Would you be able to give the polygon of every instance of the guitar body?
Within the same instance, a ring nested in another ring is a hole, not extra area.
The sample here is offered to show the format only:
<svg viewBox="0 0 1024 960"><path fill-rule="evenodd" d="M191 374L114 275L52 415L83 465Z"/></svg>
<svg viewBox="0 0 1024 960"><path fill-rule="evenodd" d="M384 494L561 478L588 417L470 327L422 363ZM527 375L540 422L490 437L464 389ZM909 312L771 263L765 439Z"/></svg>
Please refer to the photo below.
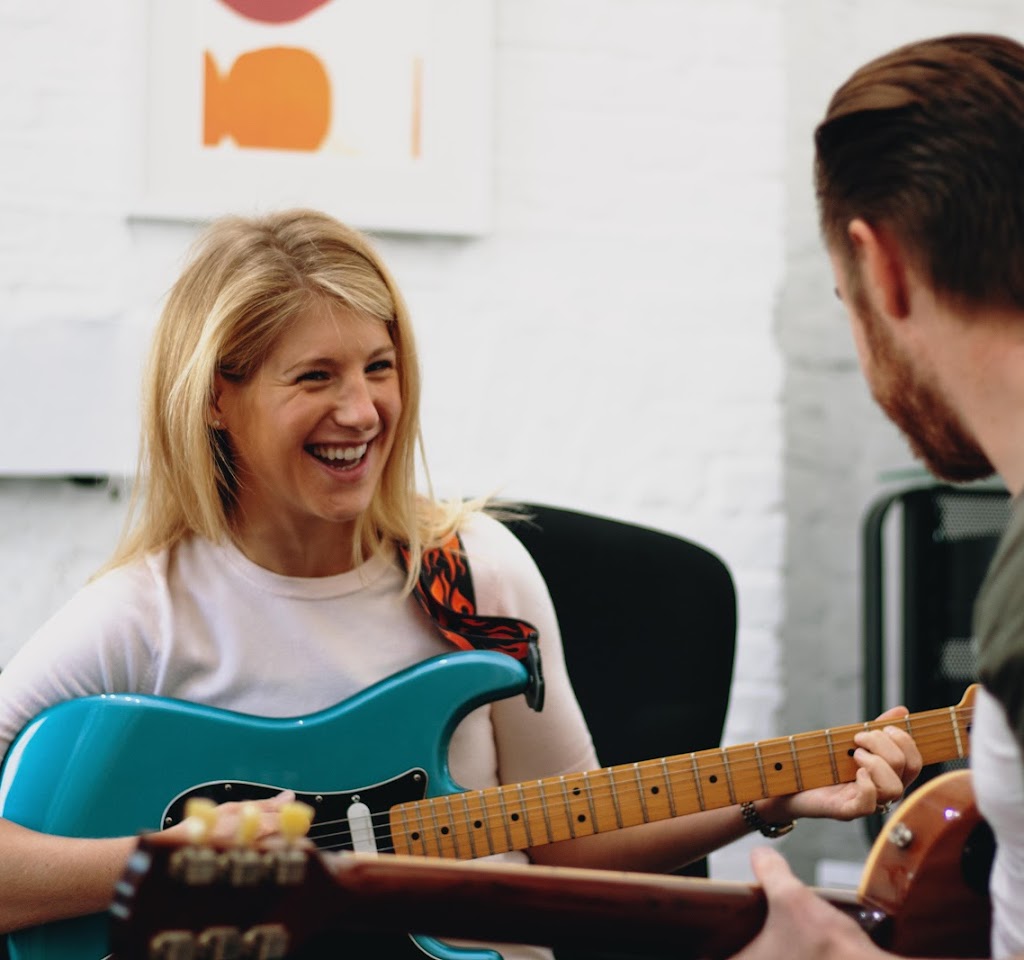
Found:
<svg viewBox="0 0 1024 960"><path fill-rule="evenodd" d="M179 819L184 795L210 794L220 800L261 798L290 787L306 802L335 804L328 816L336 818L356 800L369 805L378 844L387 845L386 810L396 802L461 792L448 773L448 747L453 730L466 715L480 705L525 691L529 677L521 663L501 653L469 651L432 658L394 675L333 708L299 718L269 719L162 698L122 694L95 696L64 702L44 712L25 728L9 749L0 778L0 816L38 831L73 837L113 837L161 829ZM109 954L106 916L98 915L30 928L9 936L11 960L96 960ZM420 947L443 960L481 960L498 956L491 951L454 950L428 938L416 938Z"/></svg>
<svg viewBox="0 0 1024 960"><path fill-rule="evenodd" d="M968 769L941 774L908 796L875 840L865 866L858 896L861 903L880 909L888 916L885 946L897 954L909 956L988 957L991 912L987 883L995 847L991 831L977 809Z"/></svg>

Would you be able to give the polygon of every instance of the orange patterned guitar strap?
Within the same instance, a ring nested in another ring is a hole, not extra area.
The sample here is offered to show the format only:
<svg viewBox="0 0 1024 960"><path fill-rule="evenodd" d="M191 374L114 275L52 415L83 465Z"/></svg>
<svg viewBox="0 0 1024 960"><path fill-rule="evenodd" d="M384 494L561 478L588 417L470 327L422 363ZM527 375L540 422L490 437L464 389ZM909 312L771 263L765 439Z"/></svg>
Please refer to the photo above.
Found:
<svg viewBox="0 0 1024 960"><path fill-rule="evenodd" d="M497 650L523 662L529 672L530 680L525 695L530 707L539 711L543 705L543 680L538 643L539 637L537 629L526 621L513 618L476 614L474 589L468 563L458 534L452 534L442 546L424 551L420 574L414 590L415 597L443 636L461 650ZM400 549L403 562L408 566L410 555L404 544Z"/></svg>

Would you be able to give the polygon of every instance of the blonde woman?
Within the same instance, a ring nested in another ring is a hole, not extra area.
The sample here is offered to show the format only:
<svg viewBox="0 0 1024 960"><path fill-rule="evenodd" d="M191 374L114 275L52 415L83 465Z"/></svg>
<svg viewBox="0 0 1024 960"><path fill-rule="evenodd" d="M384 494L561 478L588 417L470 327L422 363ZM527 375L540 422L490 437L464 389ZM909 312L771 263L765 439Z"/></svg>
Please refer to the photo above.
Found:
<svg viewBox="0 0 1024 960"><path fill-rule="evenodd" d="M142 455L130 526L109 565L36 633L0 675L0 752L32 717L51 704L105 691L153 694L266 717L291 717L331 707L401 670L452 649L412 594L423 552L457 531L470 569L479 614L525 620L539 630L546 694L544 709L537 713L519 695L474 709L453 733L450 756L452 777L464 787L479 788L592 769L598 761L566 673L554 610L539 572L517 538L476 504L445 505L415 492L414 461L419 439L419 372L408 311L390 274L365 237L324 214L299 209L257 219L229 218L211 225L170 294L158 326L146 378ZM72 839L47 836L0 820L0 929L9 930L104 909L134 841L130 838ZM732 808L507 854L510 859L665 871L749 832L751 823ZM915 746L905 733L864 733L856 782L758 804L764 822L784 823L798 816L857 817L899 794L921 766ZM273 833L284 794L260 801L263 834ZM502 948L508 958L544 955L539 948ZM229 833L238 806L228 804L218 828Z"/></svg>

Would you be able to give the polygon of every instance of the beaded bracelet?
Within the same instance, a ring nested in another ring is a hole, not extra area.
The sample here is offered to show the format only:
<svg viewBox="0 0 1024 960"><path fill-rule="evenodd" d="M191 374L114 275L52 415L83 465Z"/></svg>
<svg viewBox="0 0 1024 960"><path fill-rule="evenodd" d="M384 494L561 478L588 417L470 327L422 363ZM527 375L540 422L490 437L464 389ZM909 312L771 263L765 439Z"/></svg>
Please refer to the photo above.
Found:
<svg viewBox="0 0 1024 960"><path fill-rule="evenodd" d="M772 824L765 821L758 813L752 801L747 801L740 804L743 819L752 829L756 829L764 836L771 839L776 839L785 835L792 831L795 826L795 820L782 824Z"/></svg>

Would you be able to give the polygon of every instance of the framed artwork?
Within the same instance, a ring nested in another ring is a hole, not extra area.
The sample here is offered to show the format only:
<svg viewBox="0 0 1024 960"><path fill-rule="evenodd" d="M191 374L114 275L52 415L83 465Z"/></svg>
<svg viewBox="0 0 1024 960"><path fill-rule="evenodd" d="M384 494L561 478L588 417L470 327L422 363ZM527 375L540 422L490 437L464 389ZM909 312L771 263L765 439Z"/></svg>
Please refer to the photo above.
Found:
<svg viewBox="0 0 1024 960"><path fill-rule="evenodd" d="M493 0L148 0L149 24L144 148L139 196L133 212L142 217L203 220L225 213L312 205L364 229L457 234L478 234L488 230L491 212L491 108L493 48Z"/></svg>

